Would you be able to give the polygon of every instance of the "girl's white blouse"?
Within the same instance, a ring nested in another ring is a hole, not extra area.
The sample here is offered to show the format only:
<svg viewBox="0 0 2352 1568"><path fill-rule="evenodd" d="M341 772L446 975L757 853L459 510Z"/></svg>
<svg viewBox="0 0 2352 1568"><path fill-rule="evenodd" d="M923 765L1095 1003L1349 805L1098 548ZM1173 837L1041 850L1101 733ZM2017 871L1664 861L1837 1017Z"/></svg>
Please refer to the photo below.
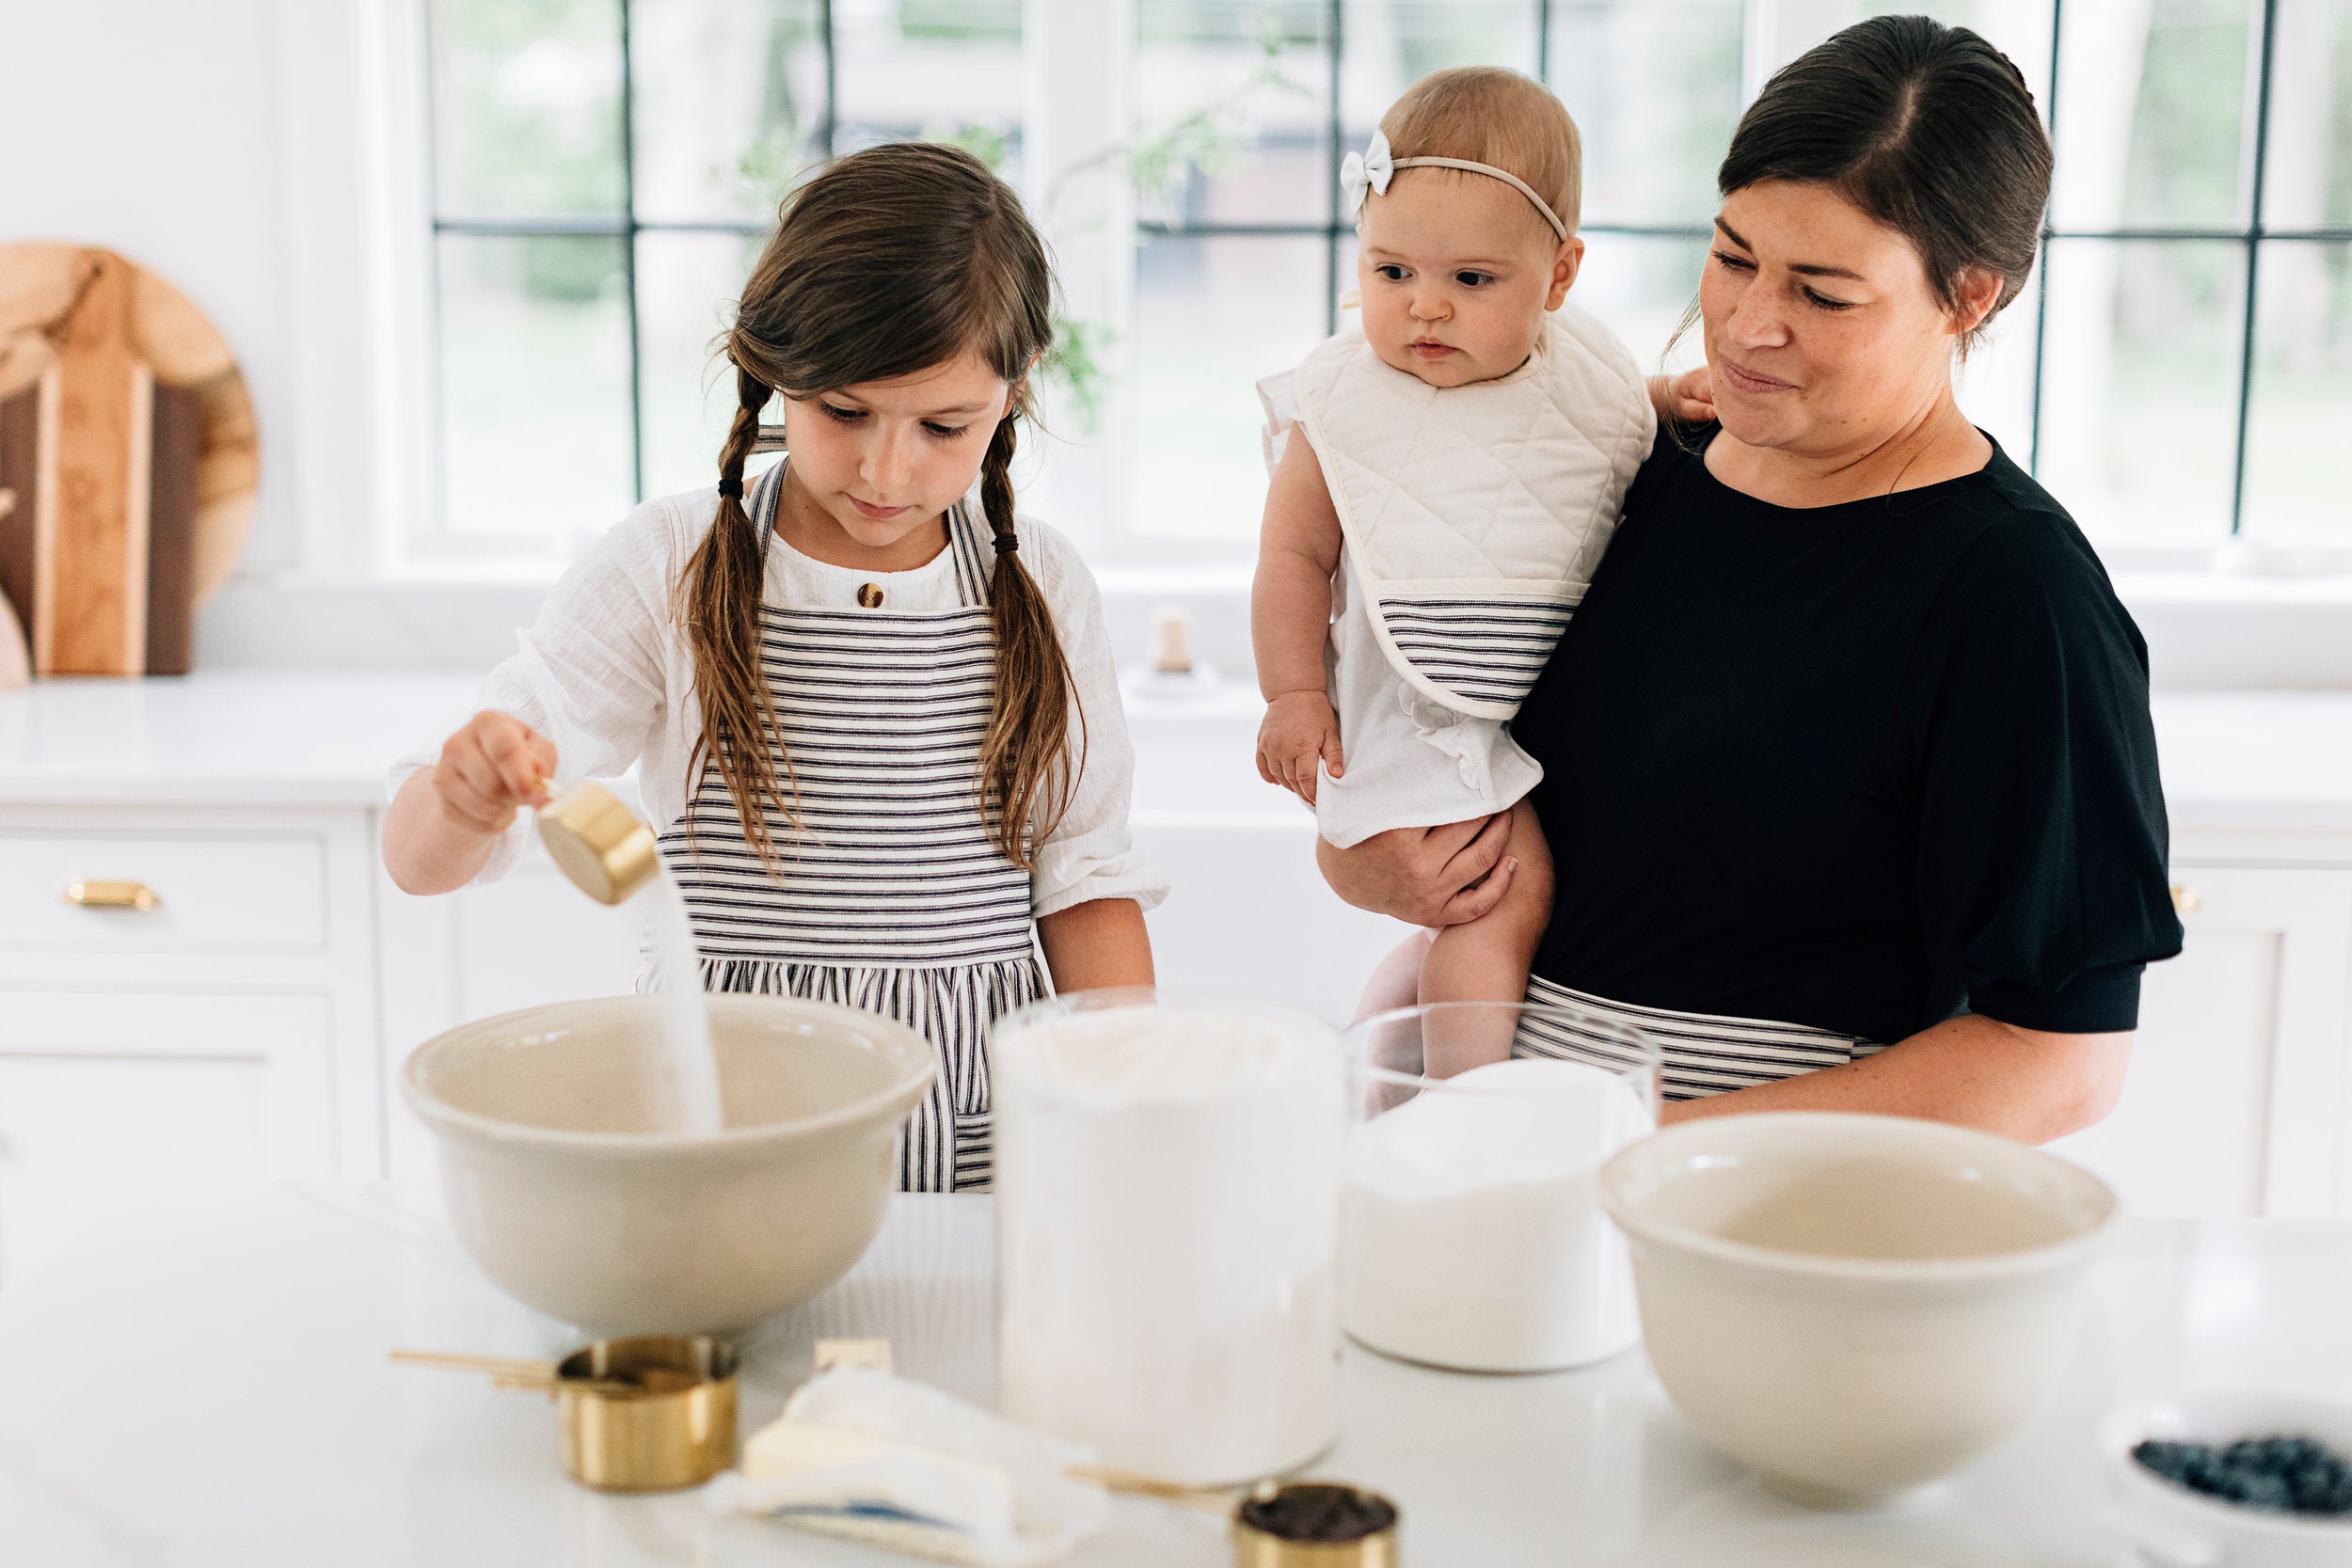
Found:
<svg viewBox="0 0 2352 1568"><path fill-rule="evenodd" d="M647 500L636 508L558 581L515 654L487 675L478 706L510 713L552 741L560 757L554 787L638 768L642 796L658 832L675 821L688 804L687 772L700 731L689 645L670 604L675 584L717 515L716 488ZM1096 585L1073 546L1055 530L1025 516L1016 522L1020 557L1046 595L1070 665L1086 724L1087 749L1069 811L1037 854L1031 895L1035 917L1101 898L1134 898L1147 911L1162 901L1169 884L1133 847L1128 822L1134 762ZM951 550L909 572L873 573L815 562L775 537L767 551L764 602L772 607L856 610L862 586L879 586L884 610L946 611L961 606ZM503 876L528 847L533 828L524 812L498 843L477 883ZM389 777L392 792L438 758L438 742L403 756Z"/></svg>

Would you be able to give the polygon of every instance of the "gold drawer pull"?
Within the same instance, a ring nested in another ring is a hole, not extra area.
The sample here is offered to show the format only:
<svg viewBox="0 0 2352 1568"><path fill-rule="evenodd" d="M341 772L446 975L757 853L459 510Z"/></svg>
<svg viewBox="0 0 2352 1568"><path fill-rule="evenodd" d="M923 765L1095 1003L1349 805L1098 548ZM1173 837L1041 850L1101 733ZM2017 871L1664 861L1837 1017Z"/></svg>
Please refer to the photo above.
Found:
<svg viewBox="0 0 2352 1568"><path fill-rule="evenodd" d="M2177 883L2169 887L2170 897L2176 913L2185 915L2195 914L2201 910L2203 901L2201 895L2192 888Z"/></svg>
<svg viewBox="0 0 2352 1568"><path fill-rule="evenodd" d="M153 910L161 901L157 895L144 883L131 880L104 880L77 878L68 884L63 896L67 901L83 908L130 910L143 912Z"/></svg>

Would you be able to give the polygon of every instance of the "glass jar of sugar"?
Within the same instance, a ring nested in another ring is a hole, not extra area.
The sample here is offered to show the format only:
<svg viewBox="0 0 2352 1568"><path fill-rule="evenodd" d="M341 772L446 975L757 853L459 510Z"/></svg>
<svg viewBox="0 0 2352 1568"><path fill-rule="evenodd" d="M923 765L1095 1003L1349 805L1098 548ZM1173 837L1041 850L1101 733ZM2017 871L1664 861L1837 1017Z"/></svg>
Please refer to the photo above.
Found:
<svg viewBox="0 0 2352 1568"><path fill-rule="evenodd" d="M1661 1048L1643 1032L1571 1006L1457 1002L1409 1008L1361 1021L1345 1035L1352 1111L1345 1160L1341 1262L1343 1322L1352 1338L1388 1354L1443 1368L1493 1372L1536 1371L1583 1365L1621 1352L1640 1337L1627 1244L1600 1205L1597 1171L1613 1151L1657 1129ZM1430 1057L1511 1057L1439 1077L1422 1071L1425 1047Z"/></svg>
<svg viewBox="0 0 2352 1568"><path fill-rule="evenodd" d="M1223 1484L1291 1469L1323 1451L1336 1435L1339 1330L1335 1272L1344 1080L1337 1034L1306 1017L1248 1004L1126 989L1075 993L1025 1007L999 1022L992 1036L996 1151L1000 1406L1006 1416L1097 1447L1108 1464L1193 1483Z"/></svg>

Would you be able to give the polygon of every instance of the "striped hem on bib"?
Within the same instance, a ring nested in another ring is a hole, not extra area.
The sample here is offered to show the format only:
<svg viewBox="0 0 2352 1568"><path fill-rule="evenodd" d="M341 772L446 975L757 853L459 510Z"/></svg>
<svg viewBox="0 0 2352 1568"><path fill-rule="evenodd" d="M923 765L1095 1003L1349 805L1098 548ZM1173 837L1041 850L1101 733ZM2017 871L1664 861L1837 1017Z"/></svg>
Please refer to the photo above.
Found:
<svg viewBox="0 0 2352 1568"><path fill-rule="evenodd" d="M1663 1054L1662 1093L1667 1101L1690 1100L1767 1084L1868 1056L1883 1049L1881 1043L1813 1026L1622 1004L1531 975L1527 1002L1580 1009L1605 1022L1641 1030L1658 1042ZM1614 1068L1629 1066L1623 1045L1606 1033L1539 1016L1525 1016L1513 1048L1514 1056L1548 1056Z"/></svg>
<svg viewBox="0 0 2352 1568"><path fill-rule="evenodd" d="M1377 612L1396 648L1422 676L1455 698L1516 707L1532 689L1577 607L1565 602L1381 596Z"/></svg>

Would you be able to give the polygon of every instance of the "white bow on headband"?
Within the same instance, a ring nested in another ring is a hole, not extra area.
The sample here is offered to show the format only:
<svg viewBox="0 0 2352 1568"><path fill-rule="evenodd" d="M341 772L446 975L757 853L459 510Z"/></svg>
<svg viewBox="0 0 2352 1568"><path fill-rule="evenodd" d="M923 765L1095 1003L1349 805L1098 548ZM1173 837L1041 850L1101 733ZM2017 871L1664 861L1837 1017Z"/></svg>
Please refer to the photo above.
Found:
<svg viewBox="0 0 2352 1568"><path fill-rule="evenodd" d="M1397 168L1420 166L1442 166L1478 173L1507 182L1526 197L1563 242L1569 237L1569 229L1548 203L1519 177L1499 167L1478 162L1444 157L1423 156L1395 159L1385 133L1375 130L1366 151L1360 154L1351 150L1345 154L1341 170L1341 182L1350 214L1359 215L1368 192L1386 195Z"/></svg>

